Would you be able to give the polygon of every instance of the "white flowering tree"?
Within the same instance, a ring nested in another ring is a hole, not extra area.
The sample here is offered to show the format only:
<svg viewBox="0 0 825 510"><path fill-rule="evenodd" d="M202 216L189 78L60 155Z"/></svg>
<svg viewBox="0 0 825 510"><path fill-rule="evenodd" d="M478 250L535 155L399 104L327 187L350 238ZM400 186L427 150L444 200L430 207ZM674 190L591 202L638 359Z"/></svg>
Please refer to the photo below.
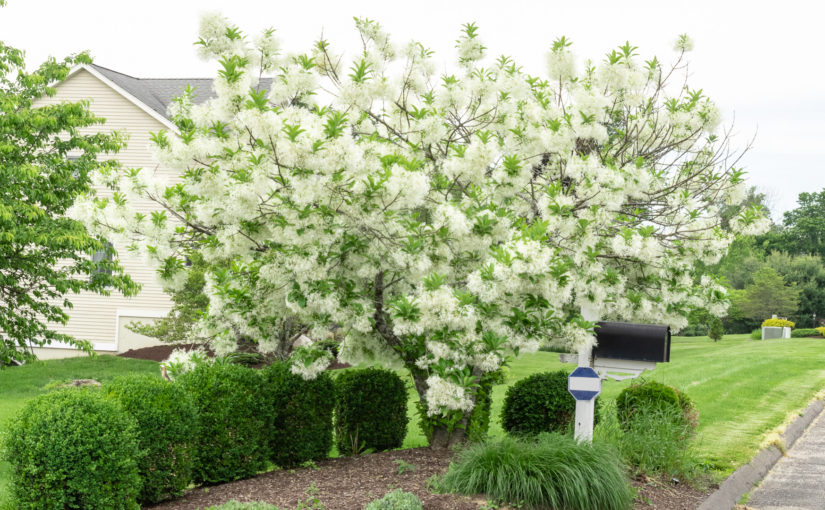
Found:
<svg viewBox="0 0 825 510"><path fill-rule="evenodd" d="M742 170L734 168L725 134L716 134L720 112L699 90L669 85L670 77L683 75L687 37L678 39L676 63L665 68L656 58L642 62L628 43L578 72L566 38L552 43L544 75L532 77L507 56L482 64L486 53L474 25L466 25L457 43L458 61L454 74L436 75L432 52L417 41L397 47L375 21L356 19L364 50L347 62L323 39L304 55L282 55L270 29L251 42L219 15L203 19L198 43L201 56L220 62L214 98L194 106L190 90L173 105L178 134L158 133L154 138L158 163L180 170L180 182L161 182L149 168L102 173L97 178L115 191L112 199L90 197L76 206L75 213L96 229L117 233L156 263L164 283L172 290L185 281L187 253L197 249L207 262L208 309L198 329L218 352L232 350L239 335L255 339L263 352L281 349L305 329L315 339L334 326L344 332L341 361L377 360L406 366L414 379L432 446L448 446L463 438L485 374L496 373L510 356L533 351L550 338L575 350L591 347L594 326L581 317L582 305L609 319L685 325L688 312L699 307L719 316L727 309L723 288L711 279L692 276L696 262L713 263L725 252L732 235L720 228L719 203L740 204L746 193ZM731 223L738 232L761 232L767 221L758 209L743 209ZM303 348L294 369L308 377L325 368L328 359ZM150 197L160 205L160 213L138 214L128 204L136 196ZM272 77L271 87L261 87L261 77Z"/></svg>

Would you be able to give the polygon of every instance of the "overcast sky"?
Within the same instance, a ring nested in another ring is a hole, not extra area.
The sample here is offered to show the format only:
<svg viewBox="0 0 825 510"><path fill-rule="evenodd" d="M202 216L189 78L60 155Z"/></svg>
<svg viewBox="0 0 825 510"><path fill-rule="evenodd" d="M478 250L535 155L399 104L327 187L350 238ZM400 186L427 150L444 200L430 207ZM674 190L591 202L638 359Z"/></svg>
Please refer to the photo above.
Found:
<svg viewBox="0 0 825 510"><path fill-rule="evenodd" d="M670 61L674 38L686 32L695 40L695 50L690 54L691 88L701 88L723 108L726 123L735 122L735 143L743 148L756 133L755 144L744 160L751 183L770 195L775 220L786 210L794 207L798 193L825 189L825 68L822 64L825 35L823 12L814 1L733 2L728 0L667 2L663 1L521 1L392 1L170 0L8 0L8 6L0 10L0 40L26 51L28 64L34 66L50 55L58 57L89 49L97 64L138 77L213 77L216 65L198 60L193 47L200 13L218 9L245 32L254 34L264 28L275 27L287 51L304 52L322 32L340 51L356 52L358 41L351 17L363 16L380 21L398 42L419 39L445 61L454 58L453 45L462 22L477 22L490 56L511 55L532 74L544 73L544 55L554 38L568 36L579 59L601 60L604 53L627 40L640 48L641 57Z"/></svg>

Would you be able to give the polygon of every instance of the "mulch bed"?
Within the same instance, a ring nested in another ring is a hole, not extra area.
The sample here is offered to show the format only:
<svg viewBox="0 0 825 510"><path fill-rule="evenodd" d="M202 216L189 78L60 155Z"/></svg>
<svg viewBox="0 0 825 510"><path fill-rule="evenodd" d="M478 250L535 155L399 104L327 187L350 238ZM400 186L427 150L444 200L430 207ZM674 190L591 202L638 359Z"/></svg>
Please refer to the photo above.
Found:
<svg viewBox="0 0 825 510"><path fill-rule="evenodd" d="M427 489L427 482L432 475L446 472L452 455L451 451L435 451L425 448L376 453L355 457L345 457L320 461L316 467L272 471L253 478L211 487L190 490L182 499L161 504L150 508L159 509L192 510L224 503L234 499L241 502L264 501L291 510L309 498L317 497L326 510L362 510L368 501L382 497L385 493L398 488L416 494L422 501L426 510L477 510L486 500L482 498L472 498L451 494L430 494ZM401 465L411 468L400 473L399 463L395 461L404 461Z"/></svg>
<svg viewBox="0 0 825 510"><path fill-rule="evenodd" d="M208 355L214 356L214 353L203 345L194 343L190 344L167 344L137 349L131 349L117 355L121 357L162 362L169 358L173 350L178 349L183 349L190 350L198 347L202 347L206 349ZM332 370L349 367L351 365L335 360L327 369ZM260 368L266 365L266 362L261 364L253 365L253 368Z"/></svg>
<svg viewBox="0 0 825 510"><path fill-rule="evenodd" d="M264 501L286 509L295 509L300 503L317 498L326 510L362 510L366 503L398 488L416 494L422 501L425 510L480 510L487 502L483 496L470 497L453 494L433 494L428 491L428 481L433 475L446 473L453 452L416 448L320 461L315 466L288 470L276 470L253 478L210 487L193 489L187 492L183 498L149 508L169 510L194 510L224 503L233 500L243 502ZM659 479L640 478L631 482L638 494L633 510L694 510L708 494L685 485Z"/></svg>
<svg viewBox="0 0 825 510"><path fill-rule="evenodd" d="M264 501L286 509L293 509L303 502L317 498L326 510L362 510L366 503L398 488L415 494L422 500L425 510L480 510L487 502L483 496L468 497L452 494L431 494L426 487L432 476L446 473L453 452L419 448L378 453L354 457L345 457L320 461L315 466L288 470L275 470L253 478L210 487L191 489L180 499L149 507L154 509L195 510L235 500L243 502ZM641 477L631 482L637 493L634 510L693 510L710 494L670 480ZM198 347L198 343L154 346L125 352L118 356L160 362L166 360L174 349ZM335 362L329 369L343 368L350 365Z"/></svg>

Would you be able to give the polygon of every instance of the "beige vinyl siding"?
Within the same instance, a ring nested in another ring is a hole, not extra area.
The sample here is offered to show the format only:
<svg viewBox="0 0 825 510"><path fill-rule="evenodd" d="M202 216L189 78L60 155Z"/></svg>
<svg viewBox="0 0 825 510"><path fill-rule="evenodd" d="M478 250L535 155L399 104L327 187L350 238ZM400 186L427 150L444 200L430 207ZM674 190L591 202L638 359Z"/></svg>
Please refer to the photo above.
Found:
<svg viewBox="0 0 825 510"><path fill-rule="evenodd" d="M89 341L101 348L101 352L122 352L128 349L159 344L156 340L138 335L127 330L124 326L130 316L132 320L163 316L171 306L169 298L156 282L154 269L150 268L144 261L127 251L124 246L115 244L121 264L132 278L143 286L138 296L126 298L116 292L108 296L86 292L69 297L74 306L69 312L70 320L66 326L57 326L58 330ZM81 69L57 86L57 95L42 101L42 104L65 101L90 100L89 108L96 115L106 119L105 124L85 128L86 132L111 132L116 130L127 135L127 147L110 157L118 159L125 168L153 168L158 175L170 177L175 176L169 169L158 166L154 161L149 147L150 133L165 129L161 123L85 69ZM138 209L145 212L157 209L157 205L147 200L133 205ZM100 195L105 196L109 194L107 190L99 190Z"/></svg>

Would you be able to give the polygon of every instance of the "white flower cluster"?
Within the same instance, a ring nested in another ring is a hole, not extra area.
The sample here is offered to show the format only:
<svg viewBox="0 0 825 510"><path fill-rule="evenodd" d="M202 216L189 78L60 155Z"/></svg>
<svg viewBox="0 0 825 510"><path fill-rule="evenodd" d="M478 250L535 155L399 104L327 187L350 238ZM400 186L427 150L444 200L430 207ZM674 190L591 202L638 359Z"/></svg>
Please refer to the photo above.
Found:
<svg viewBox="0 0 825 510"><path fill-rule="evenodd" d="M205 349L198 347L193 349L175 349L171 352L169 357L162 363L167 369L169 375L173 379L185 373L193 370L197 365L205 363L212 364L212 359L208 354Z"/></svg>
<svg viewBox="0 0 825 510"><path fill-rule="evenodd" d="M256 339L263 350L278 349L277 339L287 325L297 323L323 331L333 325L345 333L340 359L403 364L417 374L430 415L470 410L480 376L499 369L511 354L534 351L550 337L575 349L591 346L594 339L578 316L582 303L590 303L606 319L668 323L677 328L694 307L724 313L724 293L715 281L695 283L691 273L697 261L712 263L723 255L734 234L721 228L720 202L737 207L745 198L740 172L719 166L725 141L711 137L720 121L718 109L698 90L668 87L639 59L629 44L615 51L601 64L587 63L579 74L567 40L557 41L547 58L547 76L527 76L515 62L503 58L482 70L477 64L485 52L474 26L468 24L458 42L461 76L435 77L431 54L418 42L396 47L377 22L356 21L365 49L344 65L322 45L307 53L317 58L283 57L271 30L251 43L222 17L208 14L201 24L199 51L209 59L243 58L233 77L219 76L213 85L217 96L197 106L183 100L174 112L185 132L156 139L155 155L161 167L181 177L166 183L151 171L106 171L95 178L112 193L79 201L72 212L92 229L130 244L156 266L167 288L178 288L185 281L187 253L197 248L209 268L205 279L209 306L197 332L218 352L232 351L239 336ZM292 372L311 379L327 367L330 357L302 347L292 361ZM768 221L760 211L745 208L731 223L734 232L763 232ZM149 199L175 214L151 216L135 203ZM273 78L266 95L249 91L261 74Z"/></svg>

